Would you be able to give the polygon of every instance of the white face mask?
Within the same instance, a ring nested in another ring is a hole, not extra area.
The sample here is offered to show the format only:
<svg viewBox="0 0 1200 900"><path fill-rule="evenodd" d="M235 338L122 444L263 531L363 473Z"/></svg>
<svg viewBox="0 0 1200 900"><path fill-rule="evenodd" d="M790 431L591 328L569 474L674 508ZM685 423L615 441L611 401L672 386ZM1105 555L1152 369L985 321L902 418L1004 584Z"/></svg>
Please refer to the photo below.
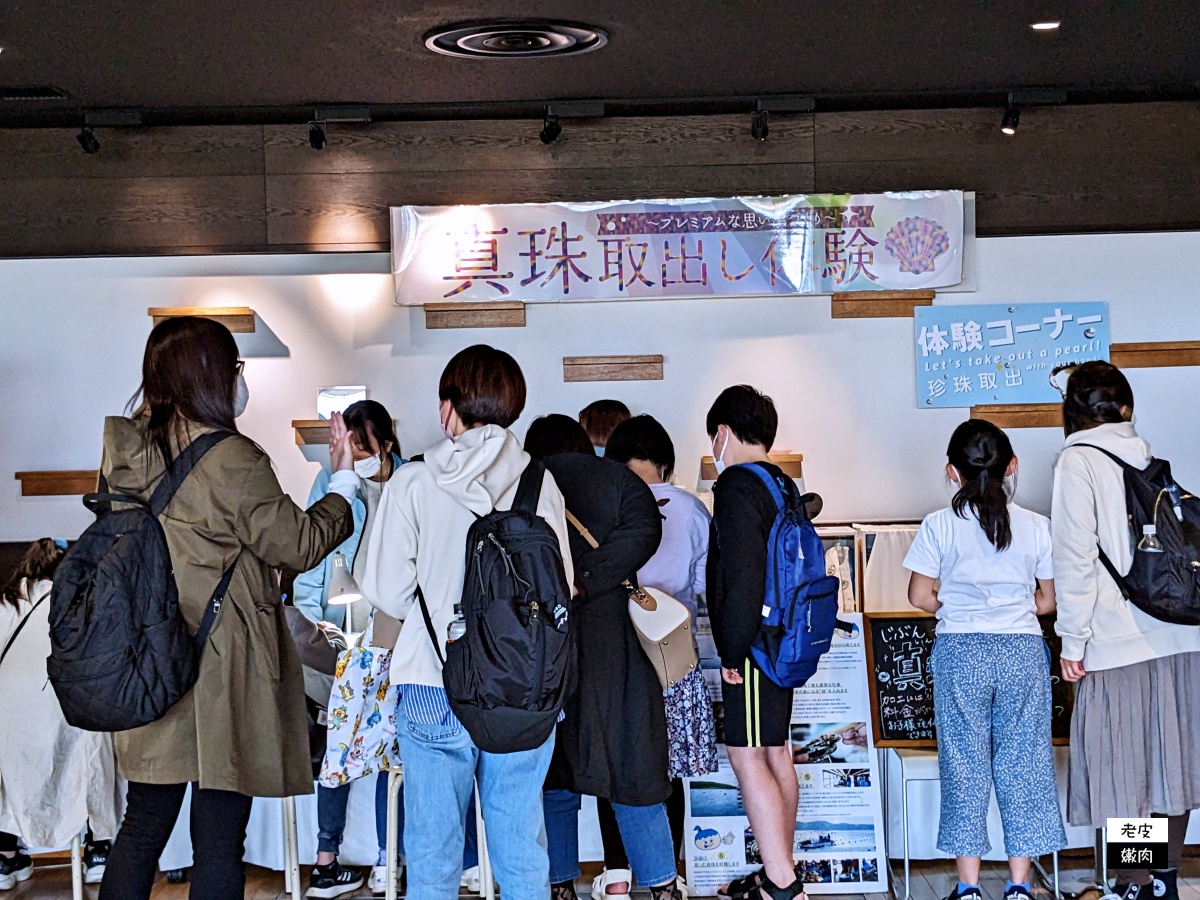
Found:
<svg viewBox="0 0 1200 900"><path fill-rule="evenodd" d="M593 445L594 452L597 457L605 457L605 447L598 445Z"/></svg>
<svg viewBox="0 0 1200 900"><path fill-rule="evenodd" d="M450 422L451 415L448 415L445 421L440 423L444 436L451 441L455 440L455 435L449 424Z"/></svg>
<svg viewBox="0 0 1200 900"><path fill-rule="evenodd" d="M727 434L719 455L716 451L715 442L713 447L714 457L714 466L719 476L726 468L726 464L723 460L723 456L728 444L728 436Z"/></svg>
<svg viewBox="0 0 1200 900"><path fill-rule="evenodd" d="M248 405L249 395L248 387L243 375L239 373L236 380L236 387L233 413L235 418L240 417L245 411Z"/></svg>
<svg viewBox="0 0 1200 900"><path fill-rule="evenodd" d="M360 478L367 479L371 478L379 473L382 467L382 463L379 456L371 456L355 461L353 467L355 472Z"/></svg>

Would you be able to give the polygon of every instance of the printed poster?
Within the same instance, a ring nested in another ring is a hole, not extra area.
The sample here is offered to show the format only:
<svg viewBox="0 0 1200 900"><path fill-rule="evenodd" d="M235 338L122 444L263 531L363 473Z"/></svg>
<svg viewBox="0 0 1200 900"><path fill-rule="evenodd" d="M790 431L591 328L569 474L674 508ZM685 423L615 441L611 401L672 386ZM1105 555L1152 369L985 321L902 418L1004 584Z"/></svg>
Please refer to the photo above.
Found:
<svg viewBox="0 0 1200 900"><path fill-rule="evenodd" d="M861 613L842 613L841 619L853 625L853 635L836 632L832 647L808 684L795 691L792 716L792 752L800 785L793 851L808 893L867 893L888 891L879 776L871 725ZM719 887L761 865L757 844L745 813L738 785L722 746L720 770L714 774L686 781L687 797L685 852L688 882L696 895L713 895Z"/></svg>
<svg viewBox="0 0 1200 900"><path fill-rule="evenodd" d="M1109 316L1106 302L916 307L914 318L918 406L922 408L968 407L982 405L1062 402L1062 395L1050 379L1056 367L1109 359Z"/></svg>
<svg viewBox="0 0 1200 900"><path fill-rule="evenodd" d="M397 306L438 302L552 302L719 296L826 294L831 292L943 288L961 283L965 237L962 191L922 191L897 193L649 200L618 202L391 208L392 262Z"/></svg>

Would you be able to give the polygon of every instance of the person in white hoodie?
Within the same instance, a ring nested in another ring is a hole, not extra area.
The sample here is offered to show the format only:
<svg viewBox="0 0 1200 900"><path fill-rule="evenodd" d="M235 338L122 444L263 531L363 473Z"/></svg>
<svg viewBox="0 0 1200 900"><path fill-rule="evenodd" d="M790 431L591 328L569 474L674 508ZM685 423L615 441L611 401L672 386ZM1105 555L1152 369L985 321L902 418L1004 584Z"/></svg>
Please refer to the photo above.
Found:
<svg viewBox="0 0 1200 900"><path fill-rule="evenodd" d="M1115 893L1128 900L1147 900L1152 891L1159 900L1177 900L1176 877L1190 811L1200 803L1200 628L1164 623L1126 601L1098 557L1102 549L1119 573L1130 572L1134 545L1128 522L1123 471L1103 450L1136 468L1145 468L1152 461L1149 445L1137 435L1133 420L1134 396L1127 380L1117 368L1105 362L1088 362L1070 374L1064 398L1065 446L1055 467L1052 518L1054 573L1058 602L1057 631L1062 640L1061 660L1064 679L1078 683L1071 730L1068 818L1071 824L1103 827L1111 817L1169 816L1168 869L1152 872L1146 869L1117 869Z"/></svg>
<svg viewBox="0 0 1200 900"><path fill-rule="evenodd" d="M473 784L477 780L493 868L506 896L518 900L543 900L550 895L549 865L541 792L553 751L553 734L537 749L497 755L479 750L449 707L439 657L419 608L413 613L419 583L436 635L446 636L464 587L466 534L478 515L510 509L530 457L508 429L524 409L527 388L520 367L509 354L482 344L462 350L446 366L439 383L439 419L445 438L424 452L423 461L401 467L385 487L369 542L362 589L373 606L402 621L391 661L391 680L400 684L397 732L405 773L405 845L408 867L408 897L412 900L449 900L458 895L464 842L464 819ZM553 529L559 540L568 585L574 582L563 497L549 472L545 474L536 511Z"/></svg>

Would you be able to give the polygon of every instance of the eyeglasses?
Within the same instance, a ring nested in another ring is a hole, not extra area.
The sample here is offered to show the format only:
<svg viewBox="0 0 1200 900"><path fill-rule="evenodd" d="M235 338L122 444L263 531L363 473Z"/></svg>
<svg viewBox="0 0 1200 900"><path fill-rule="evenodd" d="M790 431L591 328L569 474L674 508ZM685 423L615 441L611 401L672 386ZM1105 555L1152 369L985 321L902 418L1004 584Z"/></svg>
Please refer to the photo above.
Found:
<svg viewBox="0 0 1200 900"><path fill-rule="evenodd" d="M240 359L236 363L235 369L238 376L242 375L244 371L245 365L245 361Z"/></svg>

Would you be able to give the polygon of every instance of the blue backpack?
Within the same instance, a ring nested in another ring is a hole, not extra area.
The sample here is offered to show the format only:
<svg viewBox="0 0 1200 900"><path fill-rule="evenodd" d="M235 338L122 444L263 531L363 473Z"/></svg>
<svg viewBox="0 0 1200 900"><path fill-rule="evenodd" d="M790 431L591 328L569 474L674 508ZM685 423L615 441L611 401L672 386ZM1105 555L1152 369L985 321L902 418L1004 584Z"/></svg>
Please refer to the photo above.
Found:
<svg viewBox="0 0 1200 900"><path fill-rule="evenodd" d="M785 689L803 686L815 672L821 657L830 647L833 633L837 624L839 579L826 574L825 548L792 481L779 481L761 465L748 463L745 467L758 476L770 492L778 511L768 539L766 576L761 628L751 648L752 661L773 682Z"/></svg>

